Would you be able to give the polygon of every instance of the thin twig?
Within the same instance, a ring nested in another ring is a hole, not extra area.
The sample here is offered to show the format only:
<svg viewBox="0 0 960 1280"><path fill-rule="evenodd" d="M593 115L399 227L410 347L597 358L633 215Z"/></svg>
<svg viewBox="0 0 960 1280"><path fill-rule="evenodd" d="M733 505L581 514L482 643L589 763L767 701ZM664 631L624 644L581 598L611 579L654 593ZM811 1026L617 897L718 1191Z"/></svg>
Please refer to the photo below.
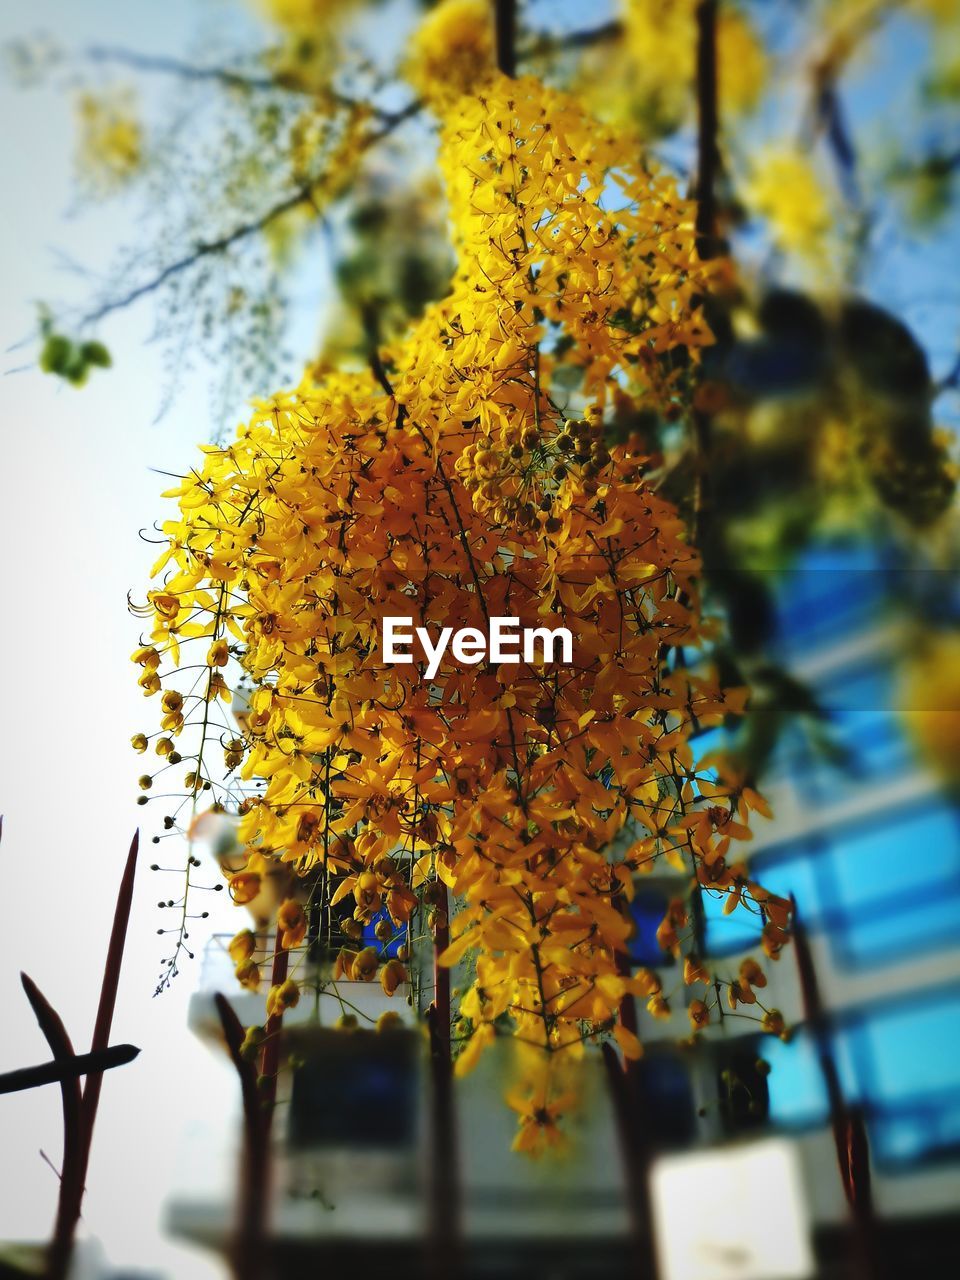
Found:
<svg viewBox="0 0 960 1280"><path fill-rule="evenodd" d="M165 74L196 82L210 82L247 92L285 92L306 97L318 97L314 90L299 83L295 77L281 72L275 75L257 75L224 67L192 64L170 56L148 54L119 47L94 46L85 51L88 60L98 63L116 63L140 72ZM387 123L395 119L397 112L387 111L371 103L361 101L327 87L321 95L341 107L354 110L362 106L382 122Z"/></svg>
<svg viewBox="0 0 960 1280"><path fill-rule="evenodd" d="M112 313L127 308L144 297L154 292L170 280L207 257L223 254L238 243L264 230L279 218L304 204L313 204L313 193L318 180L312 180L303 184L258 216L209 241L201 241L180 258L170 263L149 280L118 297L108 300L81 318L80 327L94 325ZM403 123L417 114L421 109L420 101L413 101L392 114L360 144L364 150L384 139Z"/></svg>
<svg viewBox="0 0 960 1280"><path fill-rule="evenodd" d="M169 56L147 54L119 47L93 46L86 50L85 56L90 61L97 63L113 63L126 66L138 71L173 75L188 80L217 82L227 87L251 91L263 91L281 89L296 89L296 86L283 82L272 76L263 75L259 76L222 67L208 66L197 66Z"/></svg>

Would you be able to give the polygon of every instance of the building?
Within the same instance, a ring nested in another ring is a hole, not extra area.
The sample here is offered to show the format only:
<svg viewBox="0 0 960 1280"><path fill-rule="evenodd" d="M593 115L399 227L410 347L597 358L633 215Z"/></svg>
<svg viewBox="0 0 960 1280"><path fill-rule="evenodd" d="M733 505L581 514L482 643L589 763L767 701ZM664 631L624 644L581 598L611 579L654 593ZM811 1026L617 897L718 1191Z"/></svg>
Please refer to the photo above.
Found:
<svg viewBox="0 0 960 1280"><path fill-rule="evenodd" d="M830 720L816 728L831 750L816 750L807 727L792 726L781 736L764 789L776 817L757 824L750 868L772 892L794 896L806 929L828 1021L828 1044L846 1101L863 1110L869 1141L877 1238L893 1269L940 1261L960 1220L960 809L914 758L897 712L896 664L904 623L888 606L902 573L873 552L833 547L808 554L779 590L782 661L814 691ZM673 1012L669 1022L643 1021L647 1053L641 1064L644 1139L654 1160L652 1192L663 1280L849 1275L849 1224L817 1042L804 1022L804 1002L794 948L770 967L763 1003L780 1009L795 1030L787 1043L762 1033L750 1018L717 1016L692 1051L675 1047L689 1029L681 968L659 949L654 935L674 886L669 875L642 880L634 902L633 962L658 969ZM319 1257L364 1266L419 1258L430 1239L430 1082L425 1053L403 992L389 1001L375 985L343 984L348 1005L369 1018L398 1007L411 1029L387 1035L330 1029L347 1007L326 990L287 1015L296 1070L281 1078L271 1223L277 1258ZM637 1260L616 1117L599 1059L588 1065L572 1160L534 1164L509 1154L514 1119L500 1101L505 1064L494 1052L456 1093L456 1138L467 1275L626 1275ZM721 900L704 893L698 950L707 959L735 960L756 947L761 923L743 912L724 917ZM171 1206L172 1228L188 1238L224 1249L230 1237L234 1210L228 1194L213 1202L182 1199ZM190 1020L201 1036L218 1036L211 992L236 990L224 939L211 940ZM243 1024L263 1022L263 996L245 993L232 999ZM744 1188L734 1213L729 1188Z"/></svg>

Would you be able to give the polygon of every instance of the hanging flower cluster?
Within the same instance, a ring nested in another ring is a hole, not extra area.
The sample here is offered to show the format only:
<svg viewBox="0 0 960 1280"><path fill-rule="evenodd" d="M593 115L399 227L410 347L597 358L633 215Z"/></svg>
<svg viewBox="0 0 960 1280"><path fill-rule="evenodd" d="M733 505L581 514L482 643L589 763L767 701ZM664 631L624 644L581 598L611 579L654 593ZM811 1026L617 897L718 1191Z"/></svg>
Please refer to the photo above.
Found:
<svg viewBox="0 0 960 1280"><path fill-rule="evenodd" d="M460 1004L458 1071L465 1071L501 1031L547 1053L611 1032L629 1057L641 1053L637 1037L619 1021L622 1000L640 995L655 1018L670 1012L656 975L624 966L634 879L664 858L684 875L660 930L663 948L679 953L691 932L688 894L709 891L764 918L767 954L775 955L787 934L787 904L763 892L731 850L749 836L745 813L764 804L741 780L696 770L690 735L743 708L745 690L722 690L699 664L698 560L676 511L650 487L642 437L612 438L612 405L680 407L699 348L711 339L697 306L706 278L694 248L693 211L668 178L637 166L634 147L534 80L494 79L479 99L464 99L446 116L441 149L459 265L451 290L395 349L371 353L371 371L309 371L297 391L264 402L228 446L205 448L203 463L174 490L181 512L163 528L170 541L154 571L164 579L149 595L152 642L137 653L146 693L160 693L164 742L199 721L202 744L189 764L188 791L213 788L217 805L238 810L247 863L230 881L239 902L256 896L265 867L279 859L306 879L307 910L290 899L279 908L283 947L301 944L312 919L335 959L332 979L379 980L388 995L406 981L418 938L432 935L442 968L469 962L474 978ZM573 663L460 664L447 652L429 680L421 654L409 666L385 662L381 641L384 617L403 617L432 633L451 624L487 633L492 617L515 617L523 628L566 626L573 634ZM561 1107L544 1077L518 1094L522 1150L552 1144ZM229 772L222 787L206 757L235 669L244 693L236 730L219 737ZM206 653L191 689L160 671L187 643ZM690 1025L704 1026L719 987L705 968L689 979L706 987ZM760 966L730 986L736 1004L754 1001ZM241 934L234 958L250 980L251 939ZM375 922L377 946L360 946L362 929ZM289 1004L289 992L271 996L273 1013Z"/></svg>

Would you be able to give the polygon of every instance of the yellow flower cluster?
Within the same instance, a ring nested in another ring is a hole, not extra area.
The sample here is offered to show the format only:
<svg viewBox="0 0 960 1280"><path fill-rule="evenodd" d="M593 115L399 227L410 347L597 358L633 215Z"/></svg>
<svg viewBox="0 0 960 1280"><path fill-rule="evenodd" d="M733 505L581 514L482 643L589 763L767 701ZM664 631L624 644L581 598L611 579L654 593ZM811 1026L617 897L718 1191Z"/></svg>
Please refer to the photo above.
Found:
<svg viewBox="0 0 960 1280"><path fill-rule="evenodd" d="M143 159L143 131L135 113L133 98L129 91L120 89L96 94L88 92L80 94L77 103L78 132L77 161L82 178L92 187L108 191L123 185L139 170Z"/></svg>
<svg viewBox="0 0 960 1280"><path fill-rule="evenodd" d="M374 353L372 371L307 376L298 390L263 403L229 446L213 448L175 490L180 516L163 526L170 542L155 570L167 575L153 592L148 694L161 686L152 653L177 654L187 639L211 646L199 685L175 711L202 715L228 693L219 664L227 641L246 682L243 779L262 786L238 805L249 862L231 881L235 897L256 892L265 862L279 858L310 877L340 950L333 979L380 980L388 995L407 977L402 957L384 964L378 947L355 948L362 926L380 918L378 941L432 932L446 969L472 955L477 976L460 1003L463 1072L508 1021L521 1041L548 1052L611 1031L630 1057L641 1052L636 1036L617 1021L622 1000L641 995L654 1018L669 1012L655 975L623 973L634 877L663 858L686 875L685 892L709 890L769 921L769 955L782 944L788 906L764 893L727 850L750 834L742 818L763 803L738 780L709 782L694 765L690 734L743 708L745 692L719 689L708 674L682 659L698 646L697 557L677 513L645 480L639 442L607 440L603 417L613 389L640 405L679 402L685 371L710 336L695 304L704 276L694 250L691 209L668 180L634 164L633 149L536 81L495 78L479 100L462 99L445 125L441 149L460 260L452 289L393 351ZM379 641L385 616L407 617L431 631L451 622L485 631L492 617L513 616L525 627L566 625L574 634L574 664L460 665L446 655L429 681L423 666L385 663ZM555 1119L568 1103L545 1098L540 1082L524 1091L520 1147L551 1145ZM593 401L585 419L573 414L553 376L559 362L580 371L581 393ZM689 916L679 900L661 926L664 948L680 952ZM285 902L279 928L299 938L303 915Z"/></svg>
<svg viewBox="0 0 960 1280"><path fill-rule="evenodd" d="M425 17L411 39L406 64L406 76L418 93L434 108L441 110L464 94L474 93L491 79L494 69L493 7L489 0L442 0Z"/></svg>
<svg viewBox="0 0 960 1280"><path fill-rule="evenodd" d="M338 19L352 7L356 7L356 0L259 0L259 6L270 20L291 32L319 34L332 22Z"/></svg>
<svg viewBox="0 0 960 1280"><path fill-rule="evenodd" d="M685 119L696 97L690 89L694 83L697 41L696 14L698 0L625 0L623 13L626 57L629 67L628 94L649 122L670 130ZM723 112L743 113L755 107L762 93L766 76L766 61L762 44L746 15L735 5L724 3L719 8L717 29L718 85Z"/></svg>
<svg viewBox="0 0 960 1280"><path fill-rule="evenodd" d="M743 195L750 209L768 221L772 238L779 249L813 259L822 260L833 221L830 204L809 156L796 149L768 149L754 159L751 172L744 186Z"/></svg>
<svg viewBox="0 0 960 1280"><path fill-rule="evenodd" d="M901 713L920 752L933 769L937 771L952 788L960 787L960 633L946 631L933 633L916 646L918 654L905 673L901 695Z"/></svg>

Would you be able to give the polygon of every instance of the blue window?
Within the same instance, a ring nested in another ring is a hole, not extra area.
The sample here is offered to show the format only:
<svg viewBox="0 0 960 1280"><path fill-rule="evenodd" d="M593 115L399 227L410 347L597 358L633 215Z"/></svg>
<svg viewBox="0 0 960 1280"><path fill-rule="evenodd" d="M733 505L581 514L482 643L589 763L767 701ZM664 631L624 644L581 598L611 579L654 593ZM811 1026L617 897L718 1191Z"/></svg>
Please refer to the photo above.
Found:
<svg viewBox="0 0 960 1280"><path fill-rule="evenodd" d="M362 936L362 946L367 947L375 947L384 959L396 957L398 950L406 941L406 930L402 928L398 930L385 908L381 910L364 925ZM380 943L376 936L375 930L377 925L380 921L386 921L395 935L386 945Z"/></svg>
<svg viewBox="0 0 960 1280"><path fill-rule="evenodd" d="M629 945L630 958L633 964L646 967L665 967L675 964L673 956L661 949L657 941L656 933L666 911L668 900L666 893L656 889L640 887L636 893L629 909L636 929Z"/></svg>
<svg viewBox="0 0 960 1280"><path fill-rule="evenodd" d="M874 1158L881 1163L902 1163L956 1156L960 1151L960 990L951 990L921 1003L904 1003L860 1016L845 1032L858 1081L860 1096L867 1112Z"/></svg>
<svg viewBox="0 0 960 1280"><path fill-rule="evenodd" d="M882 551L870 546L836 545L812 549L803 555L793 567L783 573L778 593L778 617L781 646L789 657L807 653L811 647L840 639L873 621L882 608L889 589L889 580Z"/></svg>
<svg viewBox="0 0 960 1280"><path fill-rule="evenodd" d="M877 1004L848 1015L838 1022L831 1044L846 1101L860 1103L867 1116L872 1157L880 1165L895 1166L960 1156L960 991L952 988L924 998L922 1003L901 1001L891 1005ZM829 1117L828 1101L816 1047L811 1035L801 1029L788 1044L766 1037L756 1042L756 1051L771 1064L768 1080L770 1121L781 1126L802 1128L827 1124Z"/></svg>
<svg viewBox="0 0 960 1280"><path fill-rule="evenodd" d="M889 820L832 834L817 882L821 900L821 924L828 933L838 958L852 964L888 963L910 950L934 947L960 928L960 826L957 811L943 801L904 811Z"/></svg>
<svg viewBox="0 0 960 1280"><path fill-rule="evenodd" d="M796 897L799 912L809 921L818 913L817 883L817 867L814 858L818 847L812 842L794 842L775 854L755 858L750 864L751 872L771 893L787 898L792 894ZM741 903L728 917L722 913L728 895L705 890L703 894L707 954L719 956L734 953L759 945L763 922L758 912Z"/></svg>
<svg viewBox="0 0 960 1280"><path fill-rule="evenodd" d="M814 689L815 696L828 715L827 734L847 758L842 764L832 765L808 757L801 783L821 791L829 788L832 800L839 798L839 792L854 790L869 782L891 777L910 763L913 751L897 711L896 677L892 665L886 662L867 666L859 665L834 673Z"/></svg>
<svg viewBox="0 0 960 1280"><path fill-rule="evenodd" d="M940 799L920 808L908 808L885 820L838 829L787 845L753 860L750 872L772 892L784 897L796 896L799 913L809 928L827 933L836 961L852 966L892 963L907 953L938 947L945 937L960 935L960 813ZM708 954L721 955L746 949L758 943L761 921L741 907L729 917L723 916L724 895L704 894Z"/></svg>

